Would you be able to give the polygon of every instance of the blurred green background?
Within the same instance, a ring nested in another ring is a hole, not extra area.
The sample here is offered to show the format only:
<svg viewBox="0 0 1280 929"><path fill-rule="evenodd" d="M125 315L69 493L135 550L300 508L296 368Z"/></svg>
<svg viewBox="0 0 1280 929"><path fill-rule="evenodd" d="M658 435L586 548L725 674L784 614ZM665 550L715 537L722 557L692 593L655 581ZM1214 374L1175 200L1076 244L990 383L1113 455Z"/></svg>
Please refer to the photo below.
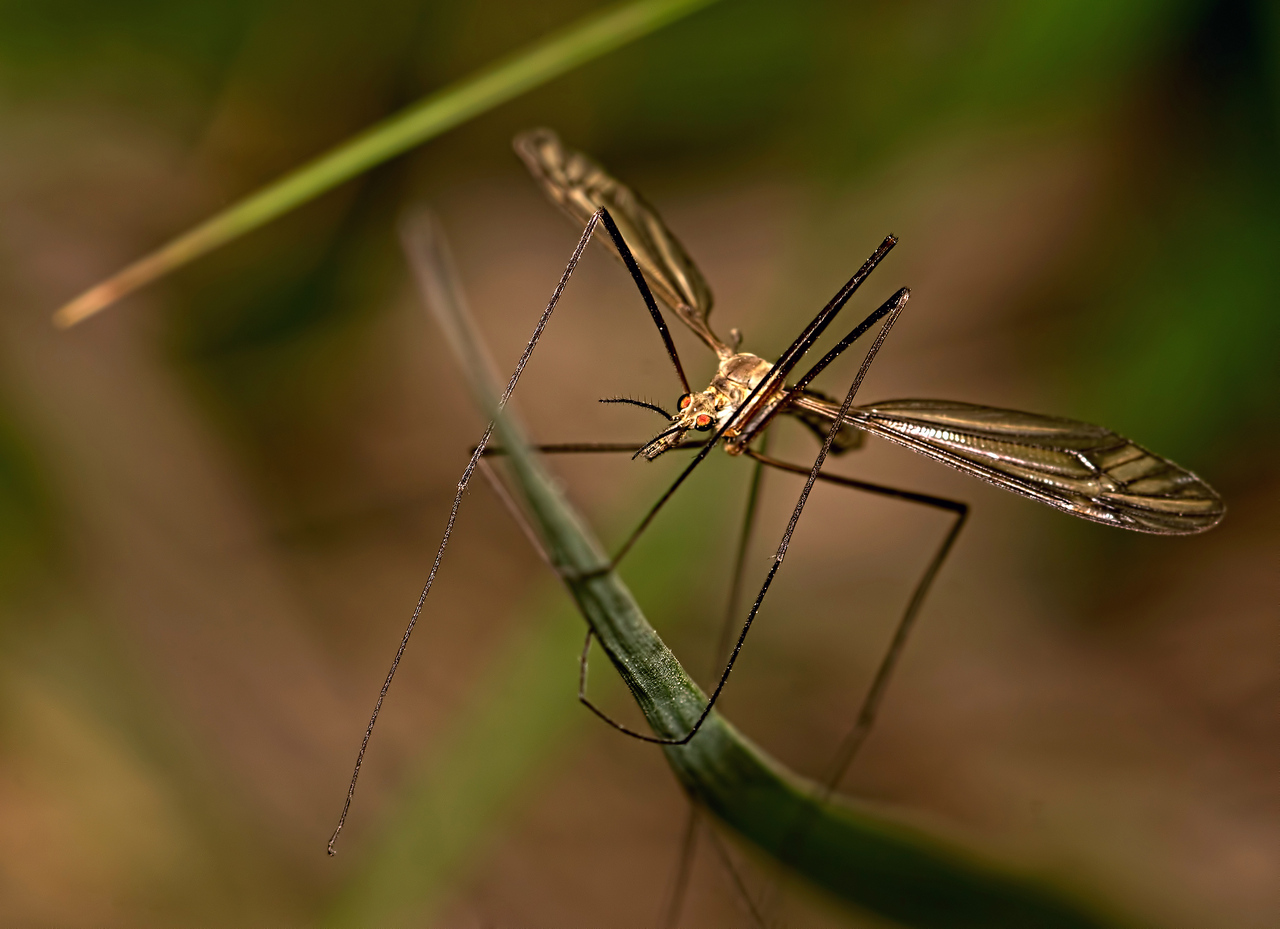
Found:
<svg viewBox="0 0 1280 929"><path fill-rule="evenodd" d="M500 369L511 365L577 236L541 198L508 147L516 130L547 124L644 193L664 214L716 288L718 328L740 327L748 350L775 355L888 231L902 238L863 302L908 284L913 300L863 389L865 399L933 395L1096 420L1199 472L1228 499L1228 521L1203 538L1142 538L1072 521L876 443L836 469L972 502L975 516L941 578L876 734L845 785L1159 926L1271 927L1280 915L1277 346L1280 329L1280 6L1263 2L834 3L727 0L492 111L64 334L48 326L54 307L181 229L375 120L592 9L587 3L239 0L2 2L0 8L0 915L1 926L229 925L654 926L682 826L682 801L658 753L595 725L572 699L581 622L486 489L472 492L433 602L391 696L338 859L323 854L367 712L427 568L478 422L413 292L394 236L397 217L420 202L440 211ZM817 497L725 702L730 719L796 769L816 774L844 731L892 623L946 519L825 491ZM586 259L518 397L521 413L542 441L647 439L651 418L594 402L619 393L670 403L679 390L625 275L601 251ZM715 641L746 474L739 461L715 461L655 528L624 575L689 668L703 673ZM572 495L617 539L675 465L623 460L556 463ZM708 853L696 864L684 925L749 925L725 869ZM775 914L792 925L872 925L791 884ZM754 567L762 567L799 484L770 482ZM694 380L712 371L696 342L676 334ZM628 703L602 666L592 684L619 713ZM755 888L773 880L751 853L731 848ZM801 461L815 445L798 429L780 447ZM834 393L851 369L823 376Z"/></svg>

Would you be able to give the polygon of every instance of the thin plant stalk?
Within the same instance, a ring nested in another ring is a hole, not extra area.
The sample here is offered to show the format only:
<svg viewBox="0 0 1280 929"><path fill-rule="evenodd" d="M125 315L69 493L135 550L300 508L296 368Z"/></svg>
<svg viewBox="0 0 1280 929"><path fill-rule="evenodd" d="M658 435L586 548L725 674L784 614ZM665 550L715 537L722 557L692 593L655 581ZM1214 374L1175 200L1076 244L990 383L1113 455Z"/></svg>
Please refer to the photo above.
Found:
<svg viewBox="0 0 1280 929"><path fill-rule="evenodd" d="M123 297L203 255L267 223L372 168L460 124L550 80L717 1L713 0L637 0L594 14L407 107L220 212L74 298L55 312L52 320L58 328L68 328L105 309Z"/></svg>

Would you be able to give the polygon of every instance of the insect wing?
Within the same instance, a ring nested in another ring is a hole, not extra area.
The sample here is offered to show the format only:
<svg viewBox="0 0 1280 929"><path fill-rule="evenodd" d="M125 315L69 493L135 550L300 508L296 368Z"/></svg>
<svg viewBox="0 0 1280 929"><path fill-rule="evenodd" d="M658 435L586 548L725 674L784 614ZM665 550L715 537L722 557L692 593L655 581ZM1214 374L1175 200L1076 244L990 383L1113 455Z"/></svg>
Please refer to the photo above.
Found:
<svg viewBox="0 0 1280 929"><path fill-rule="evenodd" d="M1218 524L1226 511L1219 495L1196 475L1102 427L1066 419L951 401L923 400L893 400L853 409L845 421L996 485L1086 519L1118 527L1155 534L1186 534L1204 531ZM827 410L832 419L839 411L832 403Z"/></svg>
<svg viewBox="0 0 1280 929"><path fill-rule="evenodd" d="M711 290L689 256L655 211L633 191L613 178L587 156L563 146L555 133L547 129L536 129L518 135L513 142L515 150L550 198L571 217L585 224L599 207L605 207L616 222L655 295L674 310L691 329L719 354L733 354L710 328L708 320L713 301Z"/></svg>

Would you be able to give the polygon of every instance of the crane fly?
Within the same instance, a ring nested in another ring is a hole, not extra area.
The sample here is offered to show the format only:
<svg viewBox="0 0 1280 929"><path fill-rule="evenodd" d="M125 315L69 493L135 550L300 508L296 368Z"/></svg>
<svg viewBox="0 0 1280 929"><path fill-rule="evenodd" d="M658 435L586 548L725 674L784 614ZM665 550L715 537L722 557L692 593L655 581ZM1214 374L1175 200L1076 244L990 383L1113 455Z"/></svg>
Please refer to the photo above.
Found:
<svg viewBox="0 0 1280 929"><path fill-rule="evenodd" d="M849 732L828 772L827 789L834 789L871 728L886 687L927 592L965 523L969 506L959 501L821 472L827 456L857 449L868 434L894 442L981 480L1087 520L1150 534L1179 535L1205 531L1220 522L1225 510L1219 495L1195 474L1103 427L1061 418L954 401L912 399L853 405L863 378L910 296L906 287L895 292L793 381L787 381L841 310L898 241L888 235L850 279L773 362L741 350L737 332L727 343L711 328L712 291L693 261L653 207L583 154L565 147L551 130L539 129L517 135L513 147L549 198L585 229L498 403L507 402L588 243L601 227L607 245L628 271L658 331L681 388L674 410L628 398L608 398L601 402L636 405L661 415L666 422L654 438L638 444L582 443L534 446L545 453L628 452L651 461L673 450L697 450L693 458L611 557L608 570L615 568L683 482L715 448L754 460L755 468L735 564L728 617L734 618L763 466L807 477L765 578L730 649L725 635L717 665L718 680L698 720L682 738L666 739L636 732L611 719L586 697L586 669L592 634L589 630L580 659L579 699L605 722L635 738L658 744L684 744L695 736L722 693L751 626L780 567L810 492L817 481L927 506L951 514L952 524L916 585ZM494 428L491 422L464 471L435 560L381 690L361 744L338 826L328 844L330 853L347 817L365 752L386 695L438 571L468 482L487 456L502 452L487 446ZM409 228L405 237L406 250L427 301L458 299L458 285L438 232ZM704 390L692 388L657 301L661 300L717 358L717 371ZM766 453L767 429L777 416L793 417L823 442L812 466L783 461ZM842 402L810 387L818 375L876 325L880 326Z"/></svg>
<svg viewBox="0 0 1280 929"><path fill-rule="evenodd" d="M851 427L897 443L992 484L1096 522L1156 534L1187 534L1207 530L1219 522L1225 510L1217 492L1194 474L1103 427L1060 418L952 401L897 400L840 410L840 404L807 390L808 384L876 320L905 306L908 291L900 291L789 387L784 380L851 295L897 241L889 235L863 267L772 365L755 355L739 352L715 335L709 324L712 291L687 253L651 207L582 154L566 149L552 131L536 130L517 137L514 147L553 202L582 223L603 206L613 217L651 289L719 358L719 370L706 390L691 395L674 349L668 348L686 391L671 422L677 431L646 444L643 453L650 460L677 445L685 431L719 425L726 452L749 455L750 445L777 412L797 416L807 423L839 421L842 429L830 450L839 453L861 445L861 435L848 433Z"/></svg>

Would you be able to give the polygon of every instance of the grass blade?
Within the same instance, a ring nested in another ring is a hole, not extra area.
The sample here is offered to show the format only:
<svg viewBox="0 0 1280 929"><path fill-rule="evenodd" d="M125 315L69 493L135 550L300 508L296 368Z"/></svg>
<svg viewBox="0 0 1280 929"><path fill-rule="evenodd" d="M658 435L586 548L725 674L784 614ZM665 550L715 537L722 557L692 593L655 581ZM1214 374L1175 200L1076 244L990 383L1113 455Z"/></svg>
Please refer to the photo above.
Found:
<svg viewBox="0 0 1280 929"><path fill-rule="evenodd" d="M53 323L66 329L110 306L114 302L179 267L259 227L352 178L461 123L577 67L706 6L717 0L638 0L587 17L529 47L419 101L220 212L71 300L53 314Z"/></svg>
<svg viewBox="0 0 1280 929"><path fill-rule="evenodd" d="M719 713L711 713L698 735L688 745L663 747L670 766L690 796L758 848L846 902L908 926L936 929L1026 929L1102 929L1122 924L1039 879L991 861L930 834L885 810L828 795L820 786L795 775L740 734ZM617 670L627 684L655 734L668 738L683 736L699 716L706 698L645 618L626 586L611 572L602 547L541 466L510 417L499 410L483 347L464 306L454 272L443 264L417 269L420 275L436 275L431 306L483 412L494 419L518 498L523 502L551 560Z"/></svg>

